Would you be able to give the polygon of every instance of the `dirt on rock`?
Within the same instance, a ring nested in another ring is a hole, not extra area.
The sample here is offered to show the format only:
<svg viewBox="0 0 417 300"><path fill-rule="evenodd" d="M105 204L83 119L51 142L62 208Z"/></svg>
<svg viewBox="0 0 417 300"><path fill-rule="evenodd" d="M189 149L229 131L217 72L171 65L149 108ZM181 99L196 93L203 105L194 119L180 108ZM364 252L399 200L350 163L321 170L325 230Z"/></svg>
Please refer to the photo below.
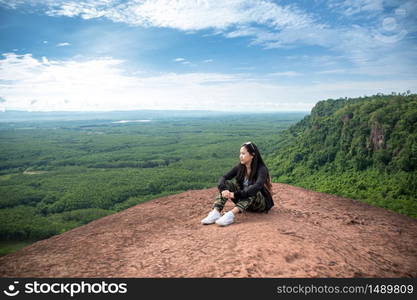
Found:
<svg viewBox="0 0 417 300"><path fill-rule="evenodd" d="M215 225L203 225L199 222L210 211L218 189L193 190L157 199L140 204L118 213L105 217L51 238L39 241L16 252L0 258L0 277L92 277L96 278L133 277L286 277L417 277L417 220L354 200L311 191L289 185L274 183L273 188L275 205L269 213L245 213L237 215L233 224L226 227ZM232 208L232 203L228 203L225 210Z"/></svg>

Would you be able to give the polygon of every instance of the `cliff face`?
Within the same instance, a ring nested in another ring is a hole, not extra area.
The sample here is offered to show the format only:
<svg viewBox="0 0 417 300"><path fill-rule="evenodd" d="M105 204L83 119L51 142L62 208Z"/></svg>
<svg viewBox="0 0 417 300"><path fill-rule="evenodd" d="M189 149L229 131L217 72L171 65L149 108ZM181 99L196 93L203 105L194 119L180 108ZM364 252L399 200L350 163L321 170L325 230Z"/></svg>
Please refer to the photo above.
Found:
<svg viewBox="0 0 417 300"><path fill-rule="evenodd" d="M385 148L385 131L381 124L377 123L375 123L371 128L370 139L369 137L370 143L370 148L374 151L380 150Z"/></svg>
<svg viewBox="0 0 417 300"><path fill-rule="evenodd" d="M0 258L0 277L7 277L417 277L417 220L383 209L370 206L358 201L310 191L288 185L274 183L273 189L276 206L267 214L246 213L237 215L235 223L227 227L219 227L215 225L201 225L200 220L207 214L215 197L216 189L190 191L150 201L130 208L119 213L102 218L57 236L37 242L12 254ZM232 208L230 202L226 209Z"/></svg>

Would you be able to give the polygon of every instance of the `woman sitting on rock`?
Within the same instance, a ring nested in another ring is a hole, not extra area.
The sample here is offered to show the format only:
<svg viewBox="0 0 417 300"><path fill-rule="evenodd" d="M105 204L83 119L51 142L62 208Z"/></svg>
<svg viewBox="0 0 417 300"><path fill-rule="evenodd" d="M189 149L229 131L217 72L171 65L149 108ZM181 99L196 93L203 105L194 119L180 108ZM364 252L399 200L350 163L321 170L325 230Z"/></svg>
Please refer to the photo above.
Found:
<svg viewBox="0 0 417 300"><path fill-rule="evenodd" d="M221 226L226 226L234 222L235 215L244 211L259 212L268 212L274 204L272 197L272 190L271 179L267 168L256 145L250 141L242 145L240 149L240 163L233 168L226 174L220 178L218 186L219 192L214 203L212 211L200 222L206 225L215 223ZM234 202L235 207L231 210L222 215L220 213L228 199ZM235 177L235 182L229 181Z"/></svg>

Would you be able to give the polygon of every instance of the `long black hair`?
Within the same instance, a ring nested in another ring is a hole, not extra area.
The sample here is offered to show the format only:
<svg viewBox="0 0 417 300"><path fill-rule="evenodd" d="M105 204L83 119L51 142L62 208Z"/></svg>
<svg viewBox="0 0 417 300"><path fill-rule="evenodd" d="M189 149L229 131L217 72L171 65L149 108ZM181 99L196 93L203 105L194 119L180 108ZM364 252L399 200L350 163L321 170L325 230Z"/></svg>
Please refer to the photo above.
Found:
<svg viewBox="0 0 417 300"><path fill-rule="evenodd" d="M249 182L255 182L258 176L259 167L263 166L266 168L267 174L267 179L265 183L265 186L270 193L272 192L272 187L271 178L269 174L269 171L265 164L259 151L257 147L254 143L250 142L245 143L240 146L245 148L253 157L251 164L251 173L249 177ZM239 184L243 183L245 175L247 171L245 165L239 163L239 168L238 173L236 179Z"/></svg>

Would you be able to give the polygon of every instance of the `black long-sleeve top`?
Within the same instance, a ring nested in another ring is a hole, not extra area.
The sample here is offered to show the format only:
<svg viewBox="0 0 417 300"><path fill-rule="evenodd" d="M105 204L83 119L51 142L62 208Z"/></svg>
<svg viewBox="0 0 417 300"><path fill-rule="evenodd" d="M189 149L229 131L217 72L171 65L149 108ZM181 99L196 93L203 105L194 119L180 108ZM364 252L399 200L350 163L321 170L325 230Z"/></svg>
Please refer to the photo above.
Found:
<svg viewBox="0 0 417 300"><path fill-rule="evenodd" d="M234 193L235 200L239 201L240 199L244 199L255 195L259 190L267 200L267 209L269 210L274 204L271 195L265 186L265 184L267 181L268 174L267 170L265 166L260 166L258 170L256 181L254 183L250 183L248 187L243 187L243 182L237 182L240 188L239 190ZM219 179L218 188L220 193L228 188L225 185L226 180L230 180L236 177L239 169L239 165L237 165Z"/></svg>

